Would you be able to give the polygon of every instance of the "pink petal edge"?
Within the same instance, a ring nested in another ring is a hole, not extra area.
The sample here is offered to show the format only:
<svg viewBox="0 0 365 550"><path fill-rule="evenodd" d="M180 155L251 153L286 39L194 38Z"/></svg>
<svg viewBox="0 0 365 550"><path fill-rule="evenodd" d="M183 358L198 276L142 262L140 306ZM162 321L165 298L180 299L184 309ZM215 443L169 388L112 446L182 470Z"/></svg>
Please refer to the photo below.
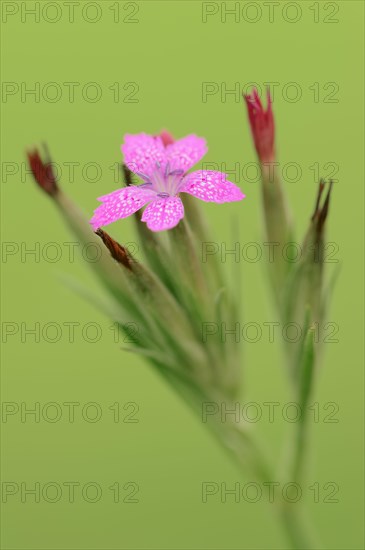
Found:
<svg viewBox="0 0 365 550"><path fill-rule="evenodd" d="M147 223L147 226L150 230L155 232L174 228L184 216L184 208L181 199L178 197L169 197L155 200L148 205L144 211L142 217L142 221Z"/></svg>
<svg viewBox="0 0 365 550"><path fill-rule="evenodd" d="M166 153L167 161L169 162L171 170L182 170L185 172L188 170L203 158L207 152L208 148L205 139L197 136L195 134L191 134L174 142L166 147Z"/></svg>
<svg viewBox="0 0 365 550"><path fill-rule="evenodd" d="M156 197L156 193L153 191L140 186L130 186L118 190L99 198L103 202L94 212L94 214L90 222L94 230L100 227L114 222L121 218L127 217L133 214L141 208L147 203Z"/></svg>
<svg viewBox="0 0 365 550"><path fill-rule="evenodd" d="M245 196L237 185L227 180L227 174L217 171L201 170L189 174L184 178L179 190L179 192L184 192L189 194L204 201L209 202L221 203L238 201L244 199Z"/></svg>
<svg viewBox="0 0 365 550"><path fill-rule="evenodd" d="M124 142L121 146L121 150L124 158L124 162L131 171L135 173L143 173L149 176L155 171L157 162L164 166L166 163L166 157L164 144L160 136L153 136L143 133L138 134L126 134L124 137Z"/></svg>

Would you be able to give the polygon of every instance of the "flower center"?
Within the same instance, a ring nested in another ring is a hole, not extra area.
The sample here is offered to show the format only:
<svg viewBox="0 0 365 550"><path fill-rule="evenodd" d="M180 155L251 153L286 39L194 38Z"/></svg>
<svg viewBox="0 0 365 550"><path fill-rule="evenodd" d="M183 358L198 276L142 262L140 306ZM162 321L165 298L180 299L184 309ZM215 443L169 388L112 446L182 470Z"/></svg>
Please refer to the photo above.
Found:
<svg viewBox="0 0 365 550"><path fill-rule="evenodd" d="M171 196L175 196L178 192L181 181L185 171L180 169L170 171L170 164L168 163L164 167L158 162L156 162L156 167L150 176L142 173L137 173L145 182L145 184L152 185L152 189L156 191L159 197L164 198Z"/></svg>

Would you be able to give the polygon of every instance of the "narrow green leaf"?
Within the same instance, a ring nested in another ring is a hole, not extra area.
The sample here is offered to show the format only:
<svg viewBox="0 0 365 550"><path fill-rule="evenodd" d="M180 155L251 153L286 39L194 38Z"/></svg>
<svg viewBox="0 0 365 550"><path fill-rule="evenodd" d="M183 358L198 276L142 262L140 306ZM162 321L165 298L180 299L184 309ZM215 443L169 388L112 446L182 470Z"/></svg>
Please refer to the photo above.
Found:
<svg viewBox="0 0 365 550"><path fill-rule="evenodd" d="M306 332L303 344L299 366L299 401L303 409L307 408L308 401L312 390L315 361L314 333L313 329L309 326ZM308 317L309 319L309 312Z"/></svg>

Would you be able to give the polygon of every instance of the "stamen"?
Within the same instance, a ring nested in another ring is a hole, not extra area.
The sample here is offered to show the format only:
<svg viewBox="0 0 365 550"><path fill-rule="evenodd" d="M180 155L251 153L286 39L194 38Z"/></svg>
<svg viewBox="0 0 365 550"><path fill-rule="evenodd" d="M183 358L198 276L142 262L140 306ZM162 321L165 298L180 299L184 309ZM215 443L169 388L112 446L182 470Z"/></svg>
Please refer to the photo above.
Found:
<svg viewBox="0 0 365 550"><path fill-rule="evenodd" d="M180 169L177 169L172 171L168 174L171 175L182 175L184 174L184 170Z"/></svg>
<svg viewBox="0 0 365 550"><path fill-rule="evenodd" d="M134 173L142 179L145 180L150 180L150 176L147 175L141 172L136 172Z"/></svg>
<svg viewBox="0 0 365 550"><path fill-rule="evenodd" d="M165 176L167 179L168 174L169 176L170 162L167 162L165 169Z"/></svg>

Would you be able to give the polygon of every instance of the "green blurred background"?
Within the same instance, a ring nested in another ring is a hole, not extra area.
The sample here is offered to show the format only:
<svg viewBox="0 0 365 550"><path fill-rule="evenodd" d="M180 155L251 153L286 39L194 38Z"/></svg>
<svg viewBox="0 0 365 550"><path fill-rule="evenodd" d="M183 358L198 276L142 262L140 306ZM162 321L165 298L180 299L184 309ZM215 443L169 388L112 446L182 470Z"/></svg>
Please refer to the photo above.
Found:
<svg viewBox="0 0 365 550"><path fill-rule="evenodd" d="M224 2L130 2L74 2L73 23L67 2L2 2L2 223L3 241L2 323L18 332L3 336L3 402L30 407L55 402L62 408L59 422L14 414L2 419L2 479L20 490L3 504L3 549L248 549L287 548L287 543L265 500L221 503L219 495L201 502L202 482L247 483L208 434L190 412L140 358L121 350L123 342L115 342L110 320L64 285L59 275L73 276L97 294L98 287L86 262L69 260L73 240L48 199L35 189L24 163L26 148L47 140L54 160L60 165L62 185L90 217L98 196L118 187L111 167L121 160L120 147L124 133L156 133L166 127L178 138L193 132L208 138L209 152L204 161L225 164L228 170L240 163L241 176L232 176L248 196L244 203L229 205L203 205L218 244L261 242L260 189L247 164L256 162L245 112L238 91L251 83L276 82L274 102L280 163L301 167L301 176L289 171L285 187L294 210L298 240L303 236L313 205L317 186L314 165L325 178L336 168L336 181L328 226L328 239L336 244L341 271L327 320L338 324L337 343L327 343L313 399L319 409L319 422L311 422L310 468L304 498L326 549L363 549L363 368L362 364L363 300L363 5L361 1L319 2L227 2L225 8L237 10L224 16ZM264 417L255 425L273 451L272 460L281 462L281 444L290 426L280 412L290 398L279 337L271 344L265 331L258 343L245 343L243 403L253 401L261 405ZM276 320L261 263L236 263L228 256L226 273L242 268L244 307L240 321L262 323ZM69 503L66 486L58 503L53 489L37 504L31 495L21 502L21 484L78 482L74 503ZM110 226L111 234L122 243L135 242L132 219ZM81 495L81 487L95 481L103 490L99 502L89 503ZM32 334L22 338L22 331L39 323L41 331L54 322L62 333L49 332L37 342ZM270 423L263 402L280 402L274 422ZM122 502L132 490L128 482L139 484L138 503ZM329 481L338 485L337 502L325 502ZM69 423L66 402L78 402L74 422ZM96 409L84 405L96 401L103 416L96 422L89 421ZM336 403L335 423L325 422L329 403ZM115 504L110 486L120 483L122 501ZM138 405L134 423L124 421L132 409L131 401ZM67 323L76 323L74 342L69 342ZM318 483L321 488L319 503L308 486ZM208 81L215 93L204 98L201 90ZM76 163L74 180L69 177L68 163ZM119 407L120 422L113 422L114 408ZM37 95L24 94L24 90L39 87ZM233 219L239 220L239 237L234 229ZM40 10L38 20L26 10ZM70 86L74 86L74 101L69 101ZM338 267L336 263L327 265L329 274ZM224 86L237 93L225 96ZM47 408L50 418L57 409ZM33 248L37 254L23 254Z"/></svg>

